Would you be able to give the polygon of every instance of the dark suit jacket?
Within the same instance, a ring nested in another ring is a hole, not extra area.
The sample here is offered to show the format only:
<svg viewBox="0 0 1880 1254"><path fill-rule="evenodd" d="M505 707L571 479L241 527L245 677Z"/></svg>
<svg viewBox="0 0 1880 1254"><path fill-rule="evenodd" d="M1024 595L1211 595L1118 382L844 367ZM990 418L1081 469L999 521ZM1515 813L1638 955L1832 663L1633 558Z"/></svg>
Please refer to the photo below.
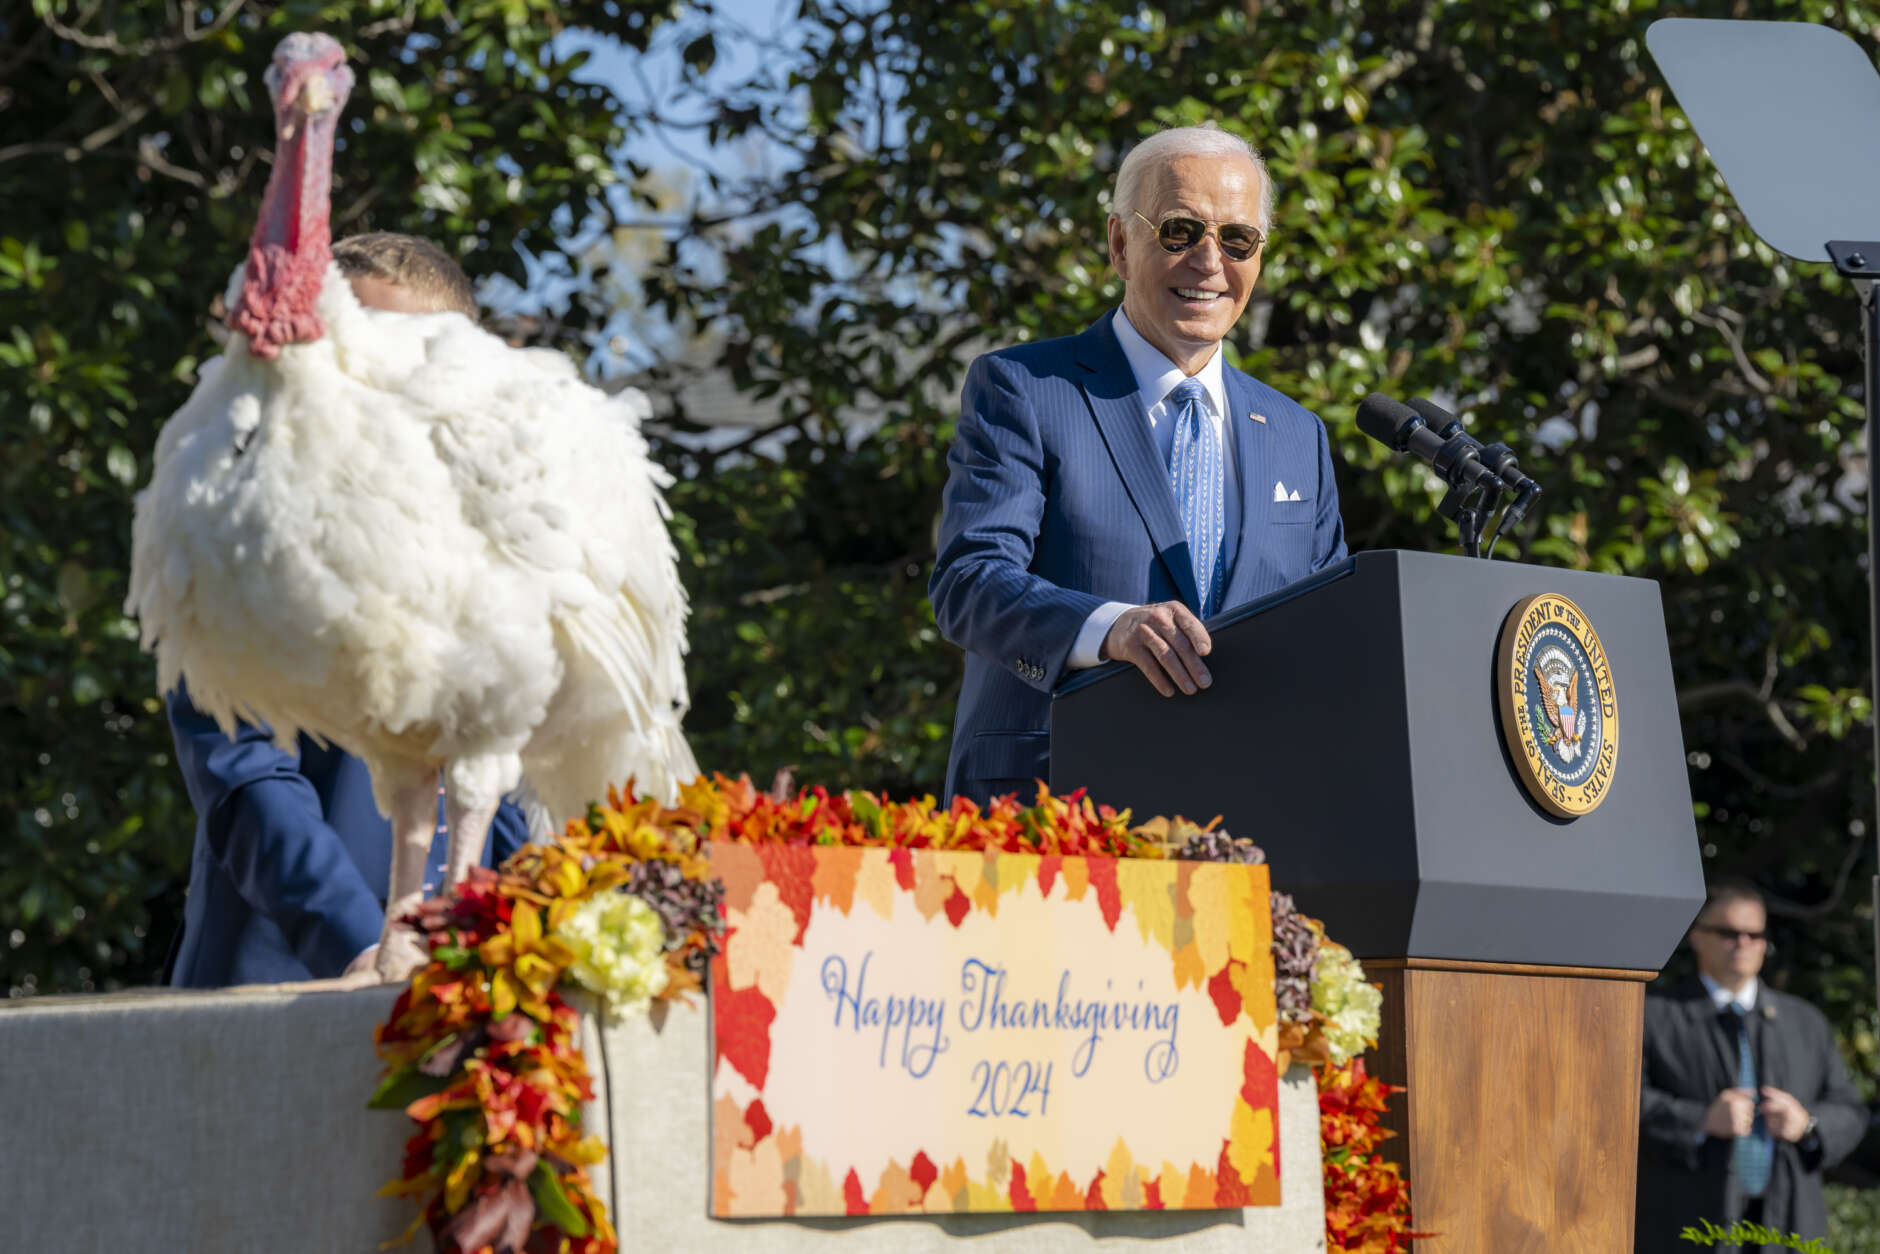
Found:
<svg viewBox="0 0 1880 1254"><path fill-rule="evenodd" d="M1107 600L1138 604L1175 600L1200 608L1191 558L1165 463L1157 450L1133 373L1113 331L1111 312L1081 335L1002 350L976 359L968 373L950 469L930 594L941 633L967 651L946 791L976 798L1016 789L1029 799L1032 779L1047 777L1049 700L1084 620ZM1225 430L1240 489L1227 514L1227 586L1219 604L1227 609L1263 596L1346 556L1327 434L1315 414L1233 367L1225 367ZM1272 499L1284 483L1287 501Z"/></svg>
<svg viewBox="0 0 1880 1254"><path fill-rule="evenodd" d="M1726 1026L1701 983L1693 979L1645 1000L1640 1166L1637 1185L1635 1254L1688 1254L1692 1243L1678 1239L1683 1228L1707 1219L1724 1228L1742 1216L1745 1201L1731 1174L1732 1140L1699 1136L1706 1109L1719 1092L1736 1084L1737 1050L1733 1030ZM1825 1238L1827 1221L1821 1173L1851 1152L1865 1132L1867 1113L1847 1074L1829 1026L1819 1011L1801 999L1771 990L1762 983L1749 1028L1760 1083L1791 1092L1818 1120L1817 1134L1799 1144L1776 1140L1772 1175L1764 1197L1763 1224L1807 1238Z"/></svg>
<svg viewBox="0 0 1880 1254"><path fill-rule="evenodd" d="M378 941L382 931L392 843L390 824L376 809L368 770L361 760L302 736L296 755L280 751L266 727L240 724L232 741L179 690L166 698L180 768L198 817L182 930L171 950L167 982L195 988L337 977L353 958ZM527 842L527 819L507 800L498 811L482 855L486 865L494 865ZM440 834L427 861L427 892L440 891L447 839Z"/></svg>

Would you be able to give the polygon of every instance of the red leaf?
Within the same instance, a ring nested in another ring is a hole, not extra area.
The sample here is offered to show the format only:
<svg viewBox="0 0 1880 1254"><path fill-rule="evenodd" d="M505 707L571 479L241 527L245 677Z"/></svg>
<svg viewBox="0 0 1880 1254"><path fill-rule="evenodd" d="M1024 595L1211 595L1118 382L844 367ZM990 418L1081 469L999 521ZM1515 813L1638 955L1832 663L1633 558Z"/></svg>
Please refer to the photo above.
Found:
<svg viewBox="0 0 1880 1254"><path fill-rule="evenodd" d="M770 844L758 846L758 854L768 879L774 883L782 901L790 907L797 923L796 942L800 942L808 923L814 898L813 878L816 864L816 851L813 846L801 845Z"/></svg>
<svg viewBox="0 0 1880 1254"><path fill-rule="evenodd" d="M847 1215L865 1215L869 1213L868 1201L864 1195L856 1172L852 1167L844 1179L843 1192Z"/></svg>
<svg viewBox="0 0 1880 1254"><path fill-rule="evenodd" d="M1228 1150L1228 1143L1224 1138L1217 1166L1216 1196L1213 1205L1219 1208L1241 1207L1252 1204L1251 1190L1241 1179L1231 1163Z"/></svg>
<svg viewBox="0 0 1880 1254"><path fill-rule="evenodd" d="M1207 988L1224 1025L1231 1025L1240 1015L1242 1002L1240 995L1232 980L1233 968L1242 964L1230 959L1227 965L1208 980Z"/></svg>
<svg viewBox="0 0 1880 1254"><path fill-rule="evenodd" d="M963 919L971 911L971 902L955 883L951 894L944 903L944 910L951 924L957 928Z"/></svg>
<svg viewBox="0 0 1880 1254"><path fill-rule="evenodd" d="M757 986L742 990L731 989L727 983L713 987L714 1035L718 1055L726 1060L760 1090L766 1082L770 1045L769 1032L775 1017L775 1009Z"/></svg>
<svg viewBox="0 0 1880 1254"><path fill-rule="evenodd" d="M925 1153L922 1151L917 1153L909 1168L909 1175L924 1196L937 1178L937 1168Z"/></svg>
<svg viewBox="0 0 1880 1254"><path fill-rule="evenodd" d="M1144 1210L1161 1210L1166 1208L1161 1196L1159 1178L1151 1178L1144 1184Z"/></svg>
<svg viewBox="0 0 1880 1254"><path fill-rule="evenodd" d="M1085 1195L1084 1204L1086 1210L1106 1210L1107 1206L1102 1195L1102 1184L1106 1176L1105 1172L1100 1170L1093 1179ZM1112 862L1112 874L1115 867Z"/></svg>
<svg viewBox="0 0 1880 1254"><path fill-rule="evenodd" d="M1037 877L1040 894L1045 897L1049 896L1060 869L1062 858L1058 855L1043 855L1038 868Z"/></svg>
<svg viewBox="0 0 1880 1254"><path fill-rule="evenodd" d="M895 872L897 884L904 891L914 891L916 880L911 850L904 847L896 847L889 853L889 861Z"/></svg>
<svg viewBox="0 0 1880 1254"><path fill-rule="evenodd" d="M1114 931L1120 918L1122 903L1118 882L1116 859L1092 855L1087 861L1089 883L1095 889L1099 906L1109 930Z"/></svg>
<svg viewBox="0 0 1880 1254"><path fill-rule="evenodd" d="M1243 1064L1243 1085L1239 1095L1254 1109L1273 1108L1277 1102L1277 1071L1274 1061L1250 1040L1245 1044Z"/></svg>
<svg viewBox="0 0 1880 1254"><path fill-rule="evenodd" d="M754 1101L745 1116L745 1120L753 1135L753 1144L769 1135L773 1128L773 1124L761 1099Z"/></svg>
<svg viewBox="0 0 1880 1254"><path fill-rule="evenodd" d="M1012 1163L1012 1170L1009 1193L1014 1211L1027 1212L1036 1211L1037 1205L1028 1188L1026 1173L1022 1164L1014 1159Z"/></svg>

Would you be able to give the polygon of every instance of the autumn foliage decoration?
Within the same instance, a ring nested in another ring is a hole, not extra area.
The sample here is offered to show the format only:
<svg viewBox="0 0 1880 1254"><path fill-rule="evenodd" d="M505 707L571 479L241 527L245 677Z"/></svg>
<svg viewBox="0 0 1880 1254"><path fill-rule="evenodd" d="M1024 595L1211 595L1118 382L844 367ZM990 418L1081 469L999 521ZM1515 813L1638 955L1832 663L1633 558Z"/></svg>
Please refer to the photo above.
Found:
<svg viewBox="0 0 1880 1254"><path fill-rule="evenodd" d="M1031 806L1006 795L987 804L886 801L869 793L757 788L747 779L719 775L687 783L674 806L614 793L551 843L526 846L495 872L479 868L445 897L425 902L413 919L431 953L375 1035L385 1074L372 1106L403 1110L416 1123L400 1176L382 1191L422 1201L409 1235L428 1226L441 1254L615 1254L618 1242L587 1172L605 1157L604 1145L581 1127L582 1104L594 1097L590 1074L577 1043L579 1013L562 995L571 983L595 992L612 1018L702 990L702 978L723 934L722 891L703 852L711 842L800 847L836 845L1098 857L1254 861L1261 857L1251 842L1174 818L1140 824L1077 793L1058 798L1042 788ZM1410 1238L1407 1185L1372 1152L1384 1135L1375 1122L1390 1091L1324 1041L1337 1013L1323 999L1323 954L1337 952L1354 981L1363 973L1281 894L1274 894L1275 953L1282 1021L1293 1024L1293 1056L1319 1066L1329 1251L1351 1254L1395 1254Z"/></svg>
<svg viewBox="0 0 1880 1254"><path fill-rule="evenodd" d="M1369 1075L1360 1057L1341 1064L1321 1067L1318 1075L1328 1251L1346 1254L1399 1254L1410 1249L1410 1240L1433 1235L1412 1231L1408 1183L1396 1164L1384 1161L1377 1149L1393 1133L1379 1126L1389 1096L1406 1091Z"/></svg>

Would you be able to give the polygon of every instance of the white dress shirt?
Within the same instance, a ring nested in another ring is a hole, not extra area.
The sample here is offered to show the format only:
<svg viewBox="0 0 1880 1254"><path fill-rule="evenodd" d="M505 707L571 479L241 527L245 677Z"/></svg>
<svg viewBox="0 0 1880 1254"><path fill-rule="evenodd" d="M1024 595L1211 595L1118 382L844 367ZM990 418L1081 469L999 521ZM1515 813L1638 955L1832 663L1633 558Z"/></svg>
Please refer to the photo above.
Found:
<svg viewBox="0 0 1880 1254"><path fill-rule="evenodd" d="M1111 324L1137 384L1138 396L1146 405L1145 415L1163 465L1167 466L1174 436L1175 413L1167 395L1188 376L1137 331L1119 306ZM1237 488L1237 470L1223 424L1227 409L1222 356L1219 346L1193 378L1205 388L1207 417L1214 426L1224 461L1224 491L1231 500ZM1079 630L1066 663L1067 670L1085 669L1099 664L1103 641L1119 616L1133 605L1112 600L1095 609Z"/></svg>
<svg viewBox="0 0 1880 1254"><path fill-rule="evenodd" d="M1740 994L1733 993L1704 973L1700 972L1699 979L1720 1013L1733 1003L1739 1005L1746 1011L1754 1011L1756 1005L1759 983L1757 977L1752 976L1748 984Z"/></svg>

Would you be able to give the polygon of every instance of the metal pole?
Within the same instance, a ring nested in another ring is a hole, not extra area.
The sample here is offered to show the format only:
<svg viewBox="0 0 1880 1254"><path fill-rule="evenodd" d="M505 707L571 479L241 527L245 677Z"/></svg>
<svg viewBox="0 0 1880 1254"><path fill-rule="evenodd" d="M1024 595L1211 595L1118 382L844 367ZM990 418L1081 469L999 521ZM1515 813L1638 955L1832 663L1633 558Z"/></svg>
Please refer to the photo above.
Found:
<svg viewBox="0 0 1880 1254"><path fill-rule="evenodd" d="M1857 277L1854 282L1860 298L1863 323L1864 391L1869 479L1867 510L1870 601L1870 661L1872 665L1870 717L1873 721L1876 756L1874 837L1880 850L1880 518L1880 493L1876 465L1880 458L1880 282ZM1874 916L1874 938L1876 1003L1880 1005L1880 873L1873 877L1871 893Z"/></svg>

